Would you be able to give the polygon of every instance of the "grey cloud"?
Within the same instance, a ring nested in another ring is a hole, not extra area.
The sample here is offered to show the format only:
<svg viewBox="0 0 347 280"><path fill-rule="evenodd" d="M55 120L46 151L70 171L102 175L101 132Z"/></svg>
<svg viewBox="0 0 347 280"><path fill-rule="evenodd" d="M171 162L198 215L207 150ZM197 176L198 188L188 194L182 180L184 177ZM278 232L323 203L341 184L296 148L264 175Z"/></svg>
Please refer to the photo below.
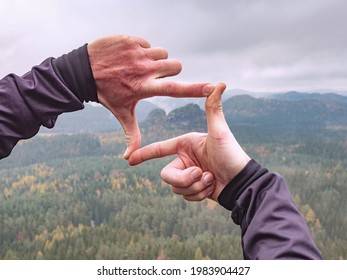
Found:
<svg viewBox="0 0 347 280"><path fill-rule="evenodd" d="M11 71L21 73L49 56L56 56L101 36L121 33L144 37L154 45L168 49L170 56L180 59L183 63L183 71L177 79L185 81L208 81L215 82L224 81L232 86L256 91L309 88L344 88L347 92L347 58L345 28L347 24L347 1L341 0L213 0L166 0L118 0L82 1L54 0L50 1L36 0L1 0L0 7L1 16L0 23L0 77Z"/></svg>

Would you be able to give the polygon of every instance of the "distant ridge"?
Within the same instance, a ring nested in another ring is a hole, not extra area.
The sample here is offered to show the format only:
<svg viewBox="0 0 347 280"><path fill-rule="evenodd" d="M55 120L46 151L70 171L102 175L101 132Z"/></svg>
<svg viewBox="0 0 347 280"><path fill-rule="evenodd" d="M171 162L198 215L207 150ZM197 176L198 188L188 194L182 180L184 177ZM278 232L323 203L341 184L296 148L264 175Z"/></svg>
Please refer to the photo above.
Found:
<svg viewBox="0 0 347 280"><path fill-rule="evenodd" d="M307 132L314 130L325 130L340 127L343 131L347 126L347 97L342 96L335 94L309 94L293 92L273 96L270 98L256 98L246 95L232 97L223 103L224 112L228 122L233 125L244 125L254 127L260 127L276 133Z"/></svg>
<svg viewBox="0 0 347 280"><path fill-rule="evenodd" d="M287 93L258 98L246 94L233 96L229 94L224 96L223 108L226 119L232 129L236 131L251 130L257 138L261 134L278 134L309 133L313 131L336 133L345 135L347 131L347 97L333 93L322 94L318 93L301 93L292 91ZM192 131L206 131L205 113L203 107L205 99L198 99L199 104L188 103L183 106L175 108L169 113L162 108L145 100L140 102L136 112L141 129L150 134L152 139L160 139ZM110 112L101 106L92 106L87 104L84 110L60 115L54 129L41 129L41 133L73 134L91 132L105 132L120 129L120 124ZM171 98L172 102L178 104L179 99Z"/></svg>
<svg viewBox="0 0 347 280"><path fill-rule="evenodd" d="M47 133L51 134L58 133L76 133L99 132L111 131L122 128L121 127L117 119L106 109L100 105L93 105L86 103L84 109L76 112L68 113L63 114L58 117L55 127L53 129L49 129L42 127L39 133ZM148 115L151 111L158 108L157 106L147 101L143 100L138 103L136 110L136 115L139 122L143 121Z"/></svg>
<svg viewBox="0 0 347 280"><path fill-rule="evenodd" d="M279 94L277 94L269 96L269 98L281 100L294 101L309 100L330 101L345 103L347 103L347 96L340 95L335 93L302 93L294 91L290 91L290 92Z"/></svg>

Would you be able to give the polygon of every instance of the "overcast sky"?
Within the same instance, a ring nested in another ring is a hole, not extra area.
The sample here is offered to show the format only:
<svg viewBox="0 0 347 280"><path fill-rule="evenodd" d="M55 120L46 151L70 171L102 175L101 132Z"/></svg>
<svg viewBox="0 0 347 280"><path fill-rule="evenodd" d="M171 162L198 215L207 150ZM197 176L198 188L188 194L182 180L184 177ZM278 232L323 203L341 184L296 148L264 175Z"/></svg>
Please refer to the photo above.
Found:
<svg viewBox="0 0 347 280"><path fill-rule="evenodd" d="M229 89L236 88L260 92L274 92L291 90L312 91L322 90L347 91L347 1L343 0L93 0L0 0L0 78L11 72L22 74L48 57L60 55L97 38L113 34L126 34L139 36L146 39L154 46L159 46L169 50L169 56L180 60L183 64L183 72L175 79L187 82L200 81L216 83L222 81L227 82Z"/></svg>

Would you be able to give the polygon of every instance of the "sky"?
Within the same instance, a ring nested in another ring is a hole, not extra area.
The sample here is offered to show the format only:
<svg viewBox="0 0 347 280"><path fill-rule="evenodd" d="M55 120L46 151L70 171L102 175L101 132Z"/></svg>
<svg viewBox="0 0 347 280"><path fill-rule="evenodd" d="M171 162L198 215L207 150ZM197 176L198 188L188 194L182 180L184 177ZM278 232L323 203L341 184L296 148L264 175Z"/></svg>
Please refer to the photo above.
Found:
<svg viewBox="0 0 347 280"><path fill-rule="evenodd" d="M309 92L324 92L333 91L347 94L347 1L341 0L105 0L0 0L0 78L10 73L23 74L48 57L57 57L97 38L115 34L125 34L142 37L150 42L153 47L162 47L169 51L169 57L179 59L183 65L183 70L178 76L170 79L186 82L225 82L229 89L241 89L261 93L272 93L293 90Z"/></svg>

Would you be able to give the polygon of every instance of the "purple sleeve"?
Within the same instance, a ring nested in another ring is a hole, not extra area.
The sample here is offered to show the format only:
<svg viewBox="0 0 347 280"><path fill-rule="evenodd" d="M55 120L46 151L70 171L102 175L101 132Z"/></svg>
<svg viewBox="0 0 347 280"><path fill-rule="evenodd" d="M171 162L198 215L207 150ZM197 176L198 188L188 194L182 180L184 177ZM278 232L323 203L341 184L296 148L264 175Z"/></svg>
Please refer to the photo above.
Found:
<svg viewBox="0 0 347 280"><path fill-rule="evenodd" d="M33 136L38 132L41 125L49 128L53 127L57 118L61 113L79 110L84 108L83 101L97 101L95 83L90 69L87 49L86 45L68 54L56 59L51 58L47 59L38 66L33 67L31 71L22 76L11 74L0 80L0 159L8 156L13 148L19 140L29 138ZM82 84L79 88L76 84Z"/></svg>
<svg viewBox="0 0 347 280"><path fill-rule="evenodd" d="M239 175L234 178L225 188L218 199L221 205L232 211L232 220L241 227L243 252L245 259L261 259L265 260L274 259L322 259L321 254L317 248L310 232L302 216L293 202L291 196L288 186L282 177L278 174L269 172L254 161L253 159Z"/></svg>

